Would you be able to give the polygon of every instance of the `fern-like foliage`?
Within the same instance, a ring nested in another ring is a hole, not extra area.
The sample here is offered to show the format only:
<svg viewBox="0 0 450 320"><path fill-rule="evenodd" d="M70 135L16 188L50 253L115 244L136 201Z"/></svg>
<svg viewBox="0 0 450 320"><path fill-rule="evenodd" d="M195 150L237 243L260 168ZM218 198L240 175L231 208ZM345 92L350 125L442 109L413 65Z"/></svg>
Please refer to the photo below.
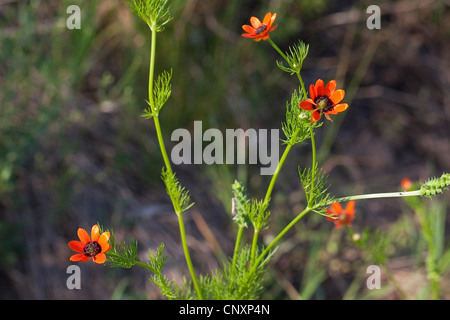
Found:
<svg viewBox="0 0 450 320"><path fill-rule="evenodd" d="M112 248L106 253L107 259L107 263L113 267L130 268L136 264L138 260L138 250L137 241L133 240L129 242L116 242L115 236L113 230L108 230L110 233L110 237L109 242Z"/></svg>
<svg viewBox="0 0 450 320"><path fill-rule="evenodd" d="M128 0L128 3L131 10L148 25L151 30L158 32L162 31L167 23L172 20L169 10L169 0Z"/></svg>
<svg viewBox="0 0 450 320"><path fill-rule="evenodd" d="M234 264L230 261L225 262L222 270L218 270L214 273L200 278L200 282L204 298L210 300L253 300L258 299L263 289L263 275L266 270L266 266L271 256L271 253L256 269L248 268L250 258L251 250L249 246L245 246L239 253Z"/></svg>
<svg viewBox="0 0 450 320"><path fill-rule="evenodd" d="M162 269L166 261L167 256L163 256L164 243L162 243L158 248L156 254L152 253L149 249L149 266L154 270L154 274L150 276L150 280L160 289L161 293L167 297L172 300L178 298L178 289L176 285L174 280L168 280L162 273Z"/></svg>
<svg viewBox="0 0 450 320"><path fill-rule="evenodd" d="M147 119L151 119L153 116L158 115L160 111L166 102L169 98L171 94L171 84L172 70L170 72L164 71L160 76L159 74L157 79L154 83L153 92L153 100L151 101L146 100L147 104L148 104L148 108L146 108L141 116Z"/></svg>
<svg viewBox="0 0 450 320"><path fill-rule="evenodd" d="M161 177L164 182L166 186L167 193L171 199L175 212L179 215L183 213L195 204L191 202L189 191L182 187L176 177L174 172L166 170L167 169L163 168Z"/></svg>
<svg viewBox="0 0 450 320"><path fill-rule="evenodd" d="M311 137L311 130L322 125L322 122L315 122L313 125L310 120L310 112L304 110L299 107L300 102L307 98L302 94L298 94L296 89L291 96L291 100L286 103L286 119L284 123L282 123L282 129L287 139L282 140L283 143L292 145L300 143Z"/></svg>
<svg viewBox="0 0 450 320"><path fill-rule="evenodd" d="M289 47L289 51L286 54L286 60L290 66L286 67L282 62L278 61L276 62L278 67L282 70L291 74L292 75L301 71L303 63L307 55L310 47L300 40L298 43L291 47Z"/></svg>
<svg viewBox="0 0 450 320"><path fill-rule="evenodd" d="M305 191L306 198L309 206L313 211L320 214L324 214L325 211L328 204L333 202L333 198L328 192L327 177L321 169L317 169L317 165L312 169L303 169L299 168L299 173L302 185Z"/></svg>

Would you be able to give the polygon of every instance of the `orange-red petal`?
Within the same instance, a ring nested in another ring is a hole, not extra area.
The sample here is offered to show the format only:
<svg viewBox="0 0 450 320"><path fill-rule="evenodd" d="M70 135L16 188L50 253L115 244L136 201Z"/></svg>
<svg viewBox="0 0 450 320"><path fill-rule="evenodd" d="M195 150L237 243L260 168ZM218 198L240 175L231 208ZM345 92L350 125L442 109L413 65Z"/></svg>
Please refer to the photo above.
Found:
<svg viewBox="0 0 450 320"><path fill-rule="evenodd" d="M243 25L242 28L245 31L253 35L254 33L255 35L256 29L251 26L247 25Z"/></svg>
<svg viewBox="0 0 450 320"><path fill-rule="evenodd" d="M71 256L70 258L70 262L71 261L86 262L87 261L91 258L89 257L88 257L84 254L79 253L81 254L76 254Z"/></svg>
<svg viewBox="0 0 450 320"><path fill-rule="evenodd" d="M97 255L93 257L93 261L98 264L101 264L105 262L106 260L106 255L104 253L101 253L97 254Z"/></svg>
<svg viewBox="0 0 450 320"><path fill-rule="evenodd" d="M90 242L91 241L88 233L83 228L79 228L77 231L77 234L80 240L83 244L86 244Z"/></svg>
<svg viewBox="0 0 450 320"><path fill-rule="evenodd" d="M315 123L316 122L320 119L321 115L319 111L317 110L316 110L312 112L311 117L311 123Z"/></svg>
<svg viewBox="0 0 450 320"><path fill-rule="evenodd" d="M335 202L331 204L332 209L336 215L337 213L338 215L343 213L343 210L339 202Z"/></svg>
<svg viewBox="0 0 450 320"><path fill-rule="evenodd" d="M311 111L315 109L315 104L312 99L308 99L301 101L300 104L299 104L302 109L307 111Z"/></svg>
<svg viewBox="0 0 450 320"><path fill-rule="evenodd" d="M313 101L315 99L317 95L316 94L315 86L312 83L309 88L310 97Z"/></svg>
<svg viewBox="0 0 450 320"><path fill-rule="evenodd" d="M337 85L335 80L330 80L325 87L323 94L329 97L335 90Z"/></svg>
<svg viewBox="0 0 450 320"><path fill-rule="evenodd" d="M350 201L349 201L346 207L346 210L345 210L347 214L348 215L352 217L354 216L355 210L354 211L355 202L356 201L352 200Z"/></svg>
<svg viewBox="0 0 450 320"><path fill-rule="evenodd" d="M325 95L324 94L324 84L323 80L319 79L316 81L315 88L316 97L319 96Z"/></svg>
<svg viewBox="0 0 450 320"><path fill-rule="evenodd" d="M275 12L271 17L269 24L269 26L270 28L273 24L277 16L277 15ZM271 28L271 31L275 29L277 26L276 24L275 26Z"/></svg>
<svg viewBox="0 0 450 320"><path fill-rule="evenodd" d="M271 21L272 16L270 12L268 12L268 14L267 12L265 16L264 16L262 24L266 25L267 27L271 27L268 25L272 22Z"/></svg>
<svg viewBox="0 0 450 320"><path fill-rule="evenodd" d="M98 225L93 225L91 229L91 241L96 242L98 242L99 236L99 229Z"/></svg>
<svg viewBox="0 0 450 320"><path fill-rule="evenodd" d="M104 232L99 238L98 243L102 249L101 253L107 252L110 248L110 246L108 242L109 238L109 234L108 232Z"/></svg>
<svg viewBox="0 0 450 320"><path fill-rule="evenodd" d="M261 26L262 23L261 22L257 17L252 16L250 19L250 22L252 26L256 29Z"/></svg>
<svg viewBox="0 0 450 320"><path fill-rule="evenodd" d="M342 103L344 104L339 104L334 107L334 111L336 111L336 113L342 112L346 110L347 108L348 110L349 105L346 103Z"/></svg>
<svg viewBox="0 0 450 320"><path fill-rule="evenodd" d="M84 252L85 243L84 245L82 242L76 241L70 241L68 244L69 247L73 250L77 252Z"/></svg>
<svg viewBox="0 0 450 320"><path fill-rule="evenodd" d="M330 98L332 101L334 105L335 105L342 101L345 95L345 91L343 89L339 89L335 91L330 95Z"/></svg>

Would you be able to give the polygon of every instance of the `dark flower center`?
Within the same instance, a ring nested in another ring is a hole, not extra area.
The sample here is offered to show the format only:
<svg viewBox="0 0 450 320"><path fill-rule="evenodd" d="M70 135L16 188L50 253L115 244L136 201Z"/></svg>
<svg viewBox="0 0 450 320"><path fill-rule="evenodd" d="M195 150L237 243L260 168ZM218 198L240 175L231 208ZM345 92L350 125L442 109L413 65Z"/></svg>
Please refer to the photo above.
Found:
<svg viewBox="0 0 450 320"><path fill-rule="evenodd" d="M258 34L260 34L266 30L267 30L267 26L264 24L263 24L257 28L256 27L256 32L255 30L256 34L260 35Z"/></svg>
<svg viewBox="0 0 450 320"><path fill-rule="evenodd" d="M331 99L327 96L317 96L314 101L317 107L318 108L319 108L321 112L328 112L333 110L334 109L334 105Z"/></svg>
<svg viewBox="0 0 450 320"><path fill-rule="evenodd" d="M88 242L84 248L85 255L89 257L93 257L100 253L101 253L101 246L97 243L99 242Z"/></svg>

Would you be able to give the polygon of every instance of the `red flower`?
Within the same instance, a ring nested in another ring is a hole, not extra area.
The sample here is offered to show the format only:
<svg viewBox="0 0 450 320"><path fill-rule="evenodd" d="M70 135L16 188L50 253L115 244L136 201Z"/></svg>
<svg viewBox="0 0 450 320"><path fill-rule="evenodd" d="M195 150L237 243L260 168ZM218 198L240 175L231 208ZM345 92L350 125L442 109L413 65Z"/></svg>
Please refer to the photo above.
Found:
<svg viewBox="0 0 450 320"><path fill-rule="evenodd" d="M317 80L315 85L311 84L309 89L310 95L310 99L308 99L301 101L300 106L303 110L311 111L314 110L311 115L311 123L314 123L320 119L322 112L328 120L332 121L329 114L337 114L344 111L348 108L348 104L346 103L339 104L345 96L345 91L341 89L336 90L336 81L332 80L324 87L324 83L321 79Z"/></svg>
<svg viewBox="0 0 450 320"><path fill-rule="evenodd" d="M413 188L413 184L410 179L406 178L403 178L401 182L401 186L403 190L408 191L412 189Z"/></svg>
<svg viewBox="0 0 450 320"><path fill-rule="evenodd" d="M347 205L345 210L343 210L340 204L341 203L336 202L331 204L331 208L327 209L326 211L329 215L330 216L326 219L335 223L335 229L339 229L342 225L345 225L350 226L354 218L355 211L354 210L354 201L352 200L353 201L349 201Z"/></svg>
<svg viewBox="0 0 450 320"><path fill-rule="evenodd" d="M265 16L262 23L259 19L253 16L250 19L251 25L253 26L247 25L242 25L242 29L248 33L241 34L243 37L252 38L256 41L265 40L269 39L269 32L273 31L278 25L273 26L273 23L276 18L276 12L272 15L269 11Z"/></svg>
<svg viewBox="0 0 450 320"><path fill-rule="evenodd" d="M86 262L92 258L95 263L101 264L106 261L106 257L105 252L107 252L111 247L108 242L110 236L110 232L104 232L99 236L99 228L97 225L93 225L91 231L91 238L89 235L83 228L79 228L77 232L80 241L70 241L68 244L71 249L79 253L71 256L69 260L73 261Z"/></svg>

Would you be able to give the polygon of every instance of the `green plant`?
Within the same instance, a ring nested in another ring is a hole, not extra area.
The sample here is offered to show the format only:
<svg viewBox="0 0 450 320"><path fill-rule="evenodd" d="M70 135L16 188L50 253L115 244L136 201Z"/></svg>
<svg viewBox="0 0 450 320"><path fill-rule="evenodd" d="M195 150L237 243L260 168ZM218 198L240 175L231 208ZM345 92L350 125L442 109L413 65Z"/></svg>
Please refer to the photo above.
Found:
<svg viewBox="0 0 450 320"><path fill-rule="evenodd" d="M147 106L142 116L147 119L153 120L160 150L164 163L161 176L177 217L183 251L190 275L190 280L185 280L182 286L167 278L162 272L166 258L163 254L163 244L158 248L156 253L149 252L147 264L138 260L137 253L137 242L117 244L111 231L111 249L107 253L109 263L114 266L128 268L136 265L147 269L152 272L151 281L170 299L255 299L259 297L264 288L263 281L269 263L282 239L304 216L311 212L341 222L335 226L351 224L354 215L353 201L377 198L433 196L443 192L450 184L449 174L444 174L439 178L432 179L421 185L420 190L358 195L336 198L329 192L328 178L326 174L319 166L316 149L315 133L321 126L320 118L323 114L326 119L332 121L331 117L345 111L349 107L347 103L342 103L346 92L342 89L337 89L336 81L332 80L325 85L320 79L309 87L309 97L301 74L303 63L308 54L309 47L300 40L285 53L270 39L270 34L276 27L274 23L276 16L269 13L265 16L262 22L255 17L251 18L252 26L244 26L244 35L257 41L267 41L285 61L276 63L281 70L297 77L300 86L293 93L290 100L286 105L286 118L282 126L285 137L282 141L286 146L268 185L263 199L254 199L248 195L243 183L236 180L232 186L234 206L234 220L237 226L236 241L232 257L224 259L220 269L208 275L197 276L187 243L183 217L193 205L189 191L184 187L176 176L167 152L159 119L171 94L172 71L164 71L155 79L156 49L156 38L171 19L168 0L129 0L130 7L149 27L151 35ZM311 149L311 166L307 168L306 163L298 167L299 180L305 195L306 202L303 209L266 245L260 245L260 234L263 229L270 228L270 205L274 186L289 154L293 146L309 142ZM370 252L378 263L384 264L385 260L381 249ZM436 270L434 260L429 260L430 278L435 279ZM345 201L352 204L345 210L333 204ZM251 232L251 243L245 243L244 232ZM369 249L365 241L363 248ZM384 248L382 242L377 248ZM330 210L328 206L333 206L334 211Z"/></svg>

